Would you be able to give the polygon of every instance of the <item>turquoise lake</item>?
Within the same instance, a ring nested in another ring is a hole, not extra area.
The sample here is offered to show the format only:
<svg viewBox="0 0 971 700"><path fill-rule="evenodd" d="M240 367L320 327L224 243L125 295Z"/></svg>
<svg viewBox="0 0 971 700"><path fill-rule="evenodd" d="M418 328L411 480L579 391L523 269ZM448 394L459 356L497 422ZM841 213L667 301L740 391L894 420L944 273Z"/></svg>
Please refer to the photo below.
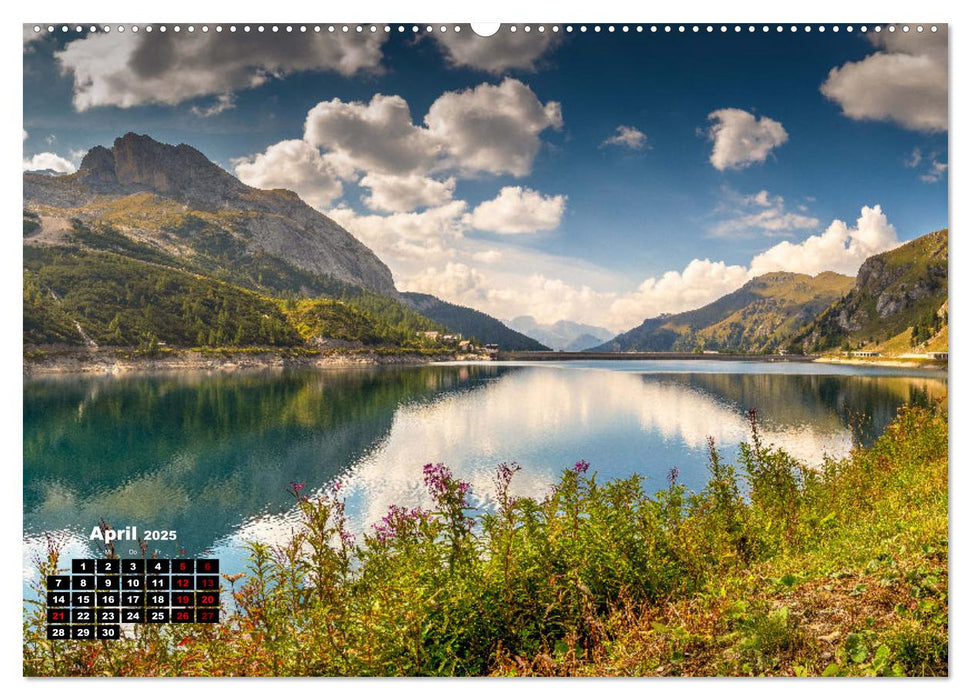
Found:
<svg viewBox="0 0 971 700"><path fill-rule="evenodd" d="M518 462L523 468L512 484L516 493L542 495L563 469L584 458L601 479L643 474L650 490L663 488L672 466L689 488L700 489L706 481L707 437L712 436L723 456L732 459L748 433L747 410L757 408L765 439L810 464L845 455L854 445L871 443L904 404L933 402L947 394L946 372L800 363L689 360L450 364L337 370L270 370L241 373L205 373L37 378L24 381L24 496L23 567L25 586L36 574L35 561L53 541L65 558L100 554L88 541L90 531L102 518L114 527L177 531L177 543L158 542L159 556L219 556L224 574L245 569L245 541L279 542L287 537L295 521L294 502L286 491L291 482L302 482L310 493L341 483L352 528L361 532L386 513L389 504L428 505L421 478L424 463L443 462L473 486L473 502L479 508L490 508L493 470L499 462Z"/></svg>

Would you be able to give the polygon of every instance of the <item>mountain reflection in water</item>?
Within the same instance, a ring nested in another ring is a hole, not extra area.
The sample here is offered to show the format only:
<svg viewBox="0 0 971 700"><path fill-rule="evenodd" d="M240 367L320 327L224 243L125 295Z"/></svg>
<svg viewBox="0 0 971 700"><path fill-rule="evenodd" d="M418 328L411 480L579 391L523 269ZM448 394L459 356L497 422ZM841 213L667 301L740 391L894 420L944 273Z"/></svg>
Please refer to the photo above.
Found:
<svg viewBox="0 0 971 700"><path fill-rule="evenodd" d="M340 479L352 527L361 530L384 515L389 504L427 505L420 469L427 462L446 462L461 479L471 481L480 506L487 506L495 464L516 461L524 467L512 484L518 494L542 495L564 467L585 458L603 479L644 473L649 489L662 488L667 470L677 465L681 480L695 490L706 483L706 438L711 435L727 458L748 435L747 410L757 408L766 439L810 463L844 455L854 443L871 443L905 403L930 403L946 394L946 374L839 369L836 375L796 364L788 373L762 363L681 363L610 363L482 364L316 371L267 371L248 373L32 379L24 382L24 516L25 576L52 532L75 557L84 551L90 529L102 518L117 527L178 530L179 544L191 556L209 550L229 559L226 570L242 565L242 545L245 539L277 540L288 535L294 519L293 499L285 492L291 481L304 483L310 494Z"/></svg>

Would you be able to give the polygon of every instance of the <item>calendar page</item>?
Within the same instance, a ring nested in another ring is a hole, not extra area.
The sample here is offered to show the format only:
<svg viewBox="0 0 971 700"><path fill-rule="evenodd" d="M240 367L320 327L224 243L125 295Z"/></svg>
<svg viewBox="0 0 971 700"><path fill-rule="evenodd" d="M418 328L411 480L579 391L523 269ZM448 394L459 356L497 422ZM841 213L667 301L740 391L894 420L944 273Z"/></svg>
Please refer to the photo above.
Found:
<svg viewBox="0 0 971 700"><path fill-rule="evenodd" d="M23 675L33 677L935 676L949 675L948 342L949 30L946 22L767 23L36 23L23 25Z"/></svg>

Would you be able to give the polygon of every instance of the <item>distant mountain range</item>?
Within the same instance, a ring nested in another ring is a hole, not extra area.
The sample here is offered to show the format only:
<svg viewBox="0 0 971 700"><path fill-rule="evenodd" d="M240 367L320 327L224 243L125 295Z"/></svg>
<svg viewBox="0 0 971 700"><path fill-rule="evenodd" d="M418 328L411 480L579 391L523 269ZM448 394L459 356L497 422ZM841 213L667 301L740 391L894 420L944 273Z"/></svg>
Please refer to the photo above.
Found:
<svg viewBox="0 0 971 700"><path fill-rule="evenodd" d="M700 309L654 317L615 338L604 328L565 321L545 325L526 315L504 323L484 313L422 294L398 292L387 265L350 233L287 190L262 190L245 185L190 146L162 144L147 136L129 133L115 140L111 148L93 147L73 175L24 172L24 342L133 346L152 340L172 345L322 347L353 345L412 346L426 342L426 330L451 331L511 350L689 351L798 352L864 348L898 353L947 348L947 229L932 233L865 261L856 279L829 271L813 276L784 272L768 273Z"/></svg>
<svg viewBox="0 0 971 700"><path fill-rule="evenodd" d="M401 297L409 307L426 317L468 338L476 338L483 342L498 344L502 349L518 351L549 350L550 348L533 339L508 327L499 320L480 311L446 302L427 294L403 292Z"/></svg>
<svg viewBox="0 0 971 700"><path fill-rule="evenodd" d="M562 320L556 322L552 324L539 324L534 317L526 315L517 317L507 322L508 326L537 340L554 350L571 351L582 351L602 343L615 335L605 328Z"/></svg>
<svg viewBox="0 0 971 700"><path fill-rule="evenodd" d="M652 318L594 349L600 351L729 351L755 353L780 351L799 352L821 352L831 350L870 350L895 354L947 350L948 246L946 229L925 235L865 261L855 279L828 271L815 276L783 272L769 273L752 279L741 288L699 309Z"/></svg>
<svg viewBox="0 0 971 700"><path fill-rule="evenodd" d="M831 272L824 272L814 277L798 273L776 272L756 277L737 290L699 309L675 314L668 314L646 320L636 328L621 334L595 349L603 351L679 351L714 350L758 353L773 350L788 342L791 336L853 288L853 278Z"/></svg>

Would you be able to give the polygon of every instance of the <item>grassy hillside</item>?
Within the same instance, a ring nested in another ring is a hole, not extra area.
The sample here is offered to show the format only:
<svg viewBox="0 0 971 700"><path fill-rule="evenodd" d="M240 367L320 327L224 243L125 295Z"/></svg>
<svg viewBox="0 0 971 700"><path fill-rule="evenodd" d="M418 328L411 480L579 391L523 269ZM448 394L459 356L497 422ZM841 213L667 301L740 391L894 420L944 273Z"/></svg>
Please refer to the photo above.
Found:
<svg viewBox="0 0 971 700"><path fill-rule="evenodd" d="M446 329L419 314L398 300L300 269L273 255L247 253L234 237L195 218L176 216L172 235L186 235L192 252L176 254L150 241L126 235L110 224L88 225L75 218L59 238L61 245L24 245L24 342L32 344L58 343L127 346L161 342L175 347L212 346L228 347L320 345L331 339L360 345L427 346L430 342L417 336L422 331ZM24 213L25 232L36 217Z"/></svg>
<svg viewBox="0 0 971 700"><path fill-rule="evenodd" d="M442 328L392 300L362 292L350 300L280 298L184 270L136 259L117 253L65 247L24 248L24 342L33 344L62 343L81 345L91 341L100 346L157 347L160 342L173 347L213 346L224 347L319 345L322 341L336 340L366 345L417 346L427 342L417 338L418 331Z"/></svg>
<svg viewBox="0 0 971 700"><path fill-rule="evenodd" d="M398 505L360 537L346 531L341 492L310 498L297 483L289 491L300 514L289 542L273 548L252 543L248 574L224 578L235 604L218 625L139 625L131 636L105 645L45 639L45 596L24 614L23 671L26 676L82 675L395 676L423 675L768 676L948 676L948 424L944 411L907 407L874 445L813 471L764 441L753 414L751 438L740 446L736 467L711 448L709 482L699 494L687 491L673 470L667 487L649 494L639 476L602 483L586 461L577 462L544 497L514 497L517 466L499 465L495 475L495 508L486 514L470 506L469 485L455 479L444 465L427 464L423 475L434 505L430 511ZM56 550L39 573L56 573Z"/></svg>
<svg viewBox="0 0 971 700"><path fill-rule="evenodd" d="M946 229L920 237L893 250L871 257L862 265L852 290L796 336L792 344L794 348L815 351L864 348L908 351L927 350L933 337L933 349L939 349L942 337L946 346L947 307L948 289L948 233ZM907 348L901 347L900 335L907 339Z"/></svg>
<svg viewBox="0 0 971 700"><path fill-rule="evenodd" d="M766 352L778 349L796 332L849 290L853 283L852 278L827 271L815 276L780 272L766 274L751 280L738 290L696 310L648 319L640 326L620 335L596 349L618 351L680 351L713 350L749 352Z"/></svg>

